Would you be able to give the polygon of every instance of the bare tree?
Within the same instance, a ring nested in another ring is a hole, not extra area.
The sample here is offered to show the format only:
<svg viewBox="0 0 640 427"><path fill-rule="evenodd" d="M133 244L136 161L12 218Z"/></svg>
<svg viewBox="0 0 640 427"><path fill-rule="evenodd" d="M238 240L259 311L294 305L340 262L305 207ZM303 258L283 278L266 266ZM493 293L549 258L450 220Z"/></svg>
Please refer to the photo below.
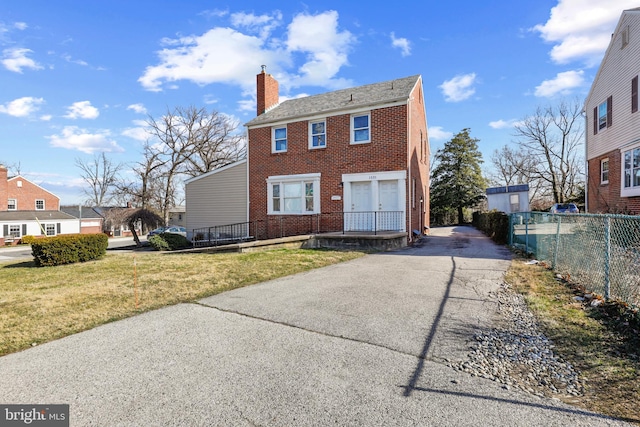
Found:
<svg viewBox="0 0 640 427"><path fill-rule="evenodd" d="M0 165L4 165L7 169L9 174L12 176L16 176L21 175L21 163L19 162L11 164L6 163L2 161L0 161Z"/></svg>
<svg viewBox="0 0 640 427"><path fill-rule="evenodd" d="M148 209L156 209L167 222L169 210L181 200L183 191L180 187L182 179L199 175L234 162L246 156L246 145L243 136L235 132L240 124L225 115L214 111L210 112L203 108L190 107L186 108L178 107L159 118L149 117L146 124L150 139L144 145L143 159L133 167L135 179L120 184L121 193L129 195L137 206Z"/></svg>
<svg viewBox="0 0 640 427"><path fill-rule="evenodd" d="M527 117L515 126L515 142L520 145L521 151L524 155L531 158L535 167L532 171L531 178L541 180L549 190L554 202L558 203L564 202L577 193L584 180L581 144L583 144L584 126L581 104L577 100L572 102L561 101L557 106L538 107L534 115Z"/></svg>
<svg viewBox="0 0 640 427"><path fill-rule="evenodd" d="M530 204L538 202L547 203L550 198L550 194L547 183L539 178L540 174L540 166L535 156L524 150L517 150L505 145L500 150L496 149L491 156L491 161L494 168L490 174L490 178L495 185L503 185L507 186L521 184L529 184L529 200Z"/></svg>
<svg viewBox="0 0 640 427"><path fill-rule="evenodd" d="M93 159L88 162L76 157L75 164L81 171L81 177L88 186L82 190L87 197L86 203L93 206L105 206L111 202L118 178L118 174L123 167L122 164L112 162L103 151L100 155L95 155Z"/></svg>

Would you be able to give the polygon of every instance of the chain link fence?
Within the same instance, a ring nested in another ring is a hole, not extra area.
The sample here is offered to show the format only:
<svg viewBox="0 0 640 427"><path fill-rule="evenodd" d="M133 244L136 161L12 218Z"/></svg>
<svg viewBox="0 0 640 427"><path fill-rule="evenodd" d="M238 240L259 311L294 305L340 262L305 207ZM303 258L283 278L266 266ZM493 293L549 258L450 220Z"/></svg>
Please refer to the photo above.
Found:
<svg viewBox="0 0 640 427"><path fill-rule="evenodd" d="M640 217L621 215L571 214L554 214L539 212L510 213L510 229L509 244L534 255L537 260L546 262L556 271L564 275L568 275L572 281L582 284L589 290L610 299L620 300L640 307Z"/></svg>

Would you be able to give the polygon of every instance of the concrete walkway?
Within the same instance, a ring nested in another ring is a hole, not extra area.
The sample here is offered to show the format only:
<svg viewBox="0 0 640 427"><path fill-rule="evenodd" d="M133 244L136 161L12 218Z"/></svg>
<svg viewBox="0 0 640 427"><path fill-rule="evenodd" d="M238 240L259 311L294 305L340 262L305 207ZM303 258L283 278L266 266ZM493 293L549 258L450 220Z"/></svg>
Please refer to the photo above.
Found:
<svg viewBox="0 0 640 427"><path fill-rule="evenodd" d="M464 359L475 328L490 326L496 307L488 292L496 290L509 263L510 253L469 227L433 229L423 246L374 255L210 297L195 304L182 304L154 311L0 358L0 403L70 403L71 426L157 426L322 426L329 425L396 426L603 426L627 424L550 400L504 389L492 381L472 377L447 367L444 362Z"/></svg>

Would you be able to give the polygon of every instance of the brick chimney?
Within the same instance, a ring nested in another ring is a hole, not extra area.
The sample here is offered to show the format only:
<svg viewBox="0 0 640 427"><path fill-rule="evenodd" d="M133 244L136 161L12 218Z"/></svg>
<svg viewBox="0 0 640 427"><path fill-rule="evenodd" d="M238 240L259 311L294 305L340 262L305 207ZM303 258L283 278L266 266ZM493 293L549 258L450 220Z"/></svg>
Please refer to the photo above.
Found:
<svg viewBox="0 0 640 427"><path fill-rule="evenodd" d="M279 103L279 87L278 83L272 75L266 73L266 66L262 64L262 71L257 76L257 114L258 116L262 114L272 107Z"/></svg>
<svg viewBox="0 0 640 427"><path fill-rule="evenodd" d="M0 211L8 211L8 170L4 165L0 164Z"/></svg>

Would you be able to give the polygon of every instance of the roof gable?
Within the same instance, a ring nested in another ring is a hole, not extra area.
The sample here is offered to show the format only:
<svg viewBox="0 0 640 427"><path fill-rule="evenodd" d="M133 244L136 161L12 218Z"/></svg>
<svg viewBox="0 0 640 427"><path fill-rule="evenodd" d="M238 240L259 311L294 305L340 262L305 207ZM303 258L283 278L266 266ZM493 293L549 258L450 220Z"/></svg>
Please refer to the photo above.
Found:
<svg viewBox="0 0 640 427"><path fill-rule="evenodd" d="M211 175L217 174L224 171L246 163L248 159L243 159L224 166L205 173L201 175L187 179L184 182L185 185L190 183L207 177Z"/></svg>
<svg viewBox="0 0 640 427"><path fill-rule="evenodd" d="M608 64L608 60L612 50L615 47L618 40L618 36L622 29L621 27L623 22L627 16L633 17L635 22L636 26L640 27L640 7L631 9L623 10L609 43L597 72L585 101L585 107L591 103L590 100L595 88L599 81L603 70Z"/></svg>
<svg viewBox="0 0 640 427"><path fill-rule="evenodd" d="M314 115L328 114L346 110L371 107L396 102L406 102L421 78L420 74L408 77L346 89L305 97L288 100L283 102L245 124L248 127Z"/></svg>
<svg viewBox="0 0 640 427"><path fill-rule="evenodd" d="M22 180L25 181L31 185L32 185L56 198L59 200L61 199L56 195L40 186L40 185L36 184L20 175L18 175L7 179L7 182Z"/></svg>

